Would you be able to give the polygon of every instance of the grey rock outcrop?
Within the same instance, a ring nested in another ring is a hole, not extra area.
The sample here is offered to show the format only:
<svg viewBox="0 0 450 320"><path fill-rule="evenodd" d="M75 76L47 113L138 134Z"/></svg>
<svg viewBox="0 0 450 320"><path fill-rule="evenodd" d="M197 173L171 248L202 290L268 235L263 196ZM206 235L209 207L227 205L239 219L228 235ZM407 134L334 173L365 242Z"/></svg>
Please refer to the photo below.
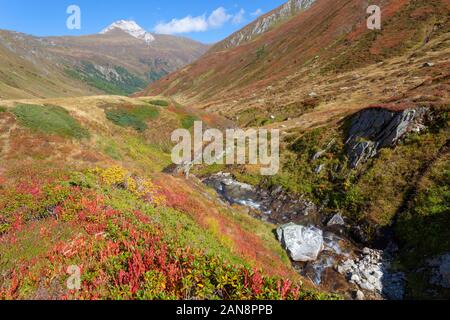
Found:
<svg viewBox="0 0 450 320"><path fill-rule="evenodd" d="M284 247L285 247L293 261L300 262L315 261L324 248L323 231L313 226L307 227L290 223L277 228L277 232L278 238Z"/></svg>
<svg viewBox="0 0 450 320"><path fill-rule="evenodd" d="M428 108L412 108L401 111L395 111L379 108L371 108L359 112L352 120L346 144L347 151L349 158L350 166L354 168L376 155L380 149L393 146L410 132L419 131L424 128L423 123L428 112Z"/></svg>

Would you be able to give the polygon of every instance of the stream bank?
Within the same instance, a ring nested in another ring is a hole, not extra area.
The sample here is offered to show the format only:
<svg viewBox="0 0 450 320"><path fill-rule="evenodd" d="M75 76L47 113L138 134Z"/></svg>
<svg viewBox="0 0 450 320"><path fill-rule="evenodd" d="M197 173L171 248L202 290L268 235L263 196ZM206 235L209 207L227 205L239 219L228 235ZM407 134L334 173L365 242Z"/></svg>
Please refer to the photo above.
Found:
<svg viewBox="0 0 450 320"><path fill-rule="evenodd" d="M392 242L382 250L378 250L365 247L360 243L355 242L350 235L350 227L342 216L337 214L332 217L324 216L316 205L306 199L297 199L287 193L280 187L267 190L239 182L230 173L219 173L203 179L204 184L215 189L222 199L232 205L240 205L248 208L250 214L277 227L277 237L290 256L295 270L305 277L310 279L314 284L332 292L339 293L350 299L389 299L400 300L404 298L405 276L401 273L392 270L392 264L397 248Z"/></svg>

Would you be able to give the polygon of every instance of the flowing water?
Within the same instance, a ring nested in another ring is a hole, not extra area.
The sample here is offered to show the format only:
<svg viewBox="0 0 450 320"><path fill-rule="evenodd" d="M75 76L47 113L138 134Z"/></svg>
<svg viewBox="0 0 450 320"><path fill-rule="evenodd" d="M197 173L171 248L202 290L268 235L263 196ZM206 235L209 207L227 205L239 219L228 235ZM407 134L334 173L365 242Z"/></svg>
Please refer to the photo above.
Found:
<svg viewBox="0 0 450 320"><path fill-rule="evenodd" d="M235 204L247 207L254 216L278 226L286 224L290 222L310 228L318 228L322 230L324 246L323 250L315 261L303 263L299 262L293 262L293 266L299 273L308 278L317 285L321 285L338 292L361 289L366 293L366 297L401 299L403 294L402 274L390 272L391 255L386 252L368 249L362 250L361 246L353 242L347 234L345 224L342 219L336 219L338 223L328 226L330 217L323 217L317 207L306 199L298 199L291 196L279 187L268 190L258 188L236 181L232 175L227 173L219 173L206 178L202 181L210 187L214 188L223 199L230 204Z"/></svg>

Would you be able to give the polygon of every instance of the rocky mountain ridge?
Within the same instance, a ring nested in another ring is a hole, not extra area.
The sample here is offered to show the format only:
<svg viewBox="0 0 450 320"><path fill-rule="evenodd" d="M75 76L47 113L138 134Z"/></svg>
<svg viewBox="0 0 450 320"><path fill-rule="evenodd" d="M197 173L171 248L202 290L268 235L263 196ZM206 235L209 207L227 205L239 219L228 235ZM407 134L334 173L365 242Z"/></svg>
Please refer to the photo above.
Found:
<svg viewBox="0 0 450 320"><path fill-rule="evenodd" d="M279 24L294 16L301 11L307 10L313 5L316 0L289 0L288 2L257 19L244 28L238 31L212 47L211 51L223 50L236 47L250 41Z"/></svg>

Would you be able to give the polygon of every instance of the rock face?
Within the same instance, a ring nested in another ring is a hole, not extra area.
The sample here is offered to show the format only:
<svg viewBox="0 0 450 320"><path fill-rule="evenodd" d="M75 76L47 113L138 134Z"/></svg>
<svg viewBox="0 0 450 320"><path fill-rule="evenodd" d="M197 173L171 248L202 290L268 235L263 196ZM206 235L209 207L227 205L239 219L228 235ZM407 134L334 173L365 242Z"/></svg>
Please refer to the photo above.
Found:
<svg viewBox="0 0 450 320"><path fill-rule="evenodd" d="M404 292L405 274L391 271L391 261L389 255L382 251L365 248L363 251L363 256L357 260L347 260L338 266L338 272L346 276L350 282L358 285L361 289L378 294L389 299L400 300L404 298Z"/></svg>
<svg viewBox="0 0 450 320"><path fill-rule="evenodd" d="M430 261L429 260L429 264L432 269L431 284L450 289L450 253L448 253Z"/></svg>
<svg viewBox="0 0 450 320"><path fill-rule="evenodd" d="M320 229L313 227L306 227L290 223L277 228L278 238L286 249L293 261L300 262L315 261L318 257L324 247L323 233Z"/></svg>
<svg viewBox="0 0 450 320"><path fill-rule="evenodd" d="M370 108L360 112L352 121L346 145L351 168L355 168L360 164L375 156L380 149L392 146L407 134L414 131L420 131L423 127L424 119L428 112L427 108L408 109L398 112L380 108Z"/></svg>

